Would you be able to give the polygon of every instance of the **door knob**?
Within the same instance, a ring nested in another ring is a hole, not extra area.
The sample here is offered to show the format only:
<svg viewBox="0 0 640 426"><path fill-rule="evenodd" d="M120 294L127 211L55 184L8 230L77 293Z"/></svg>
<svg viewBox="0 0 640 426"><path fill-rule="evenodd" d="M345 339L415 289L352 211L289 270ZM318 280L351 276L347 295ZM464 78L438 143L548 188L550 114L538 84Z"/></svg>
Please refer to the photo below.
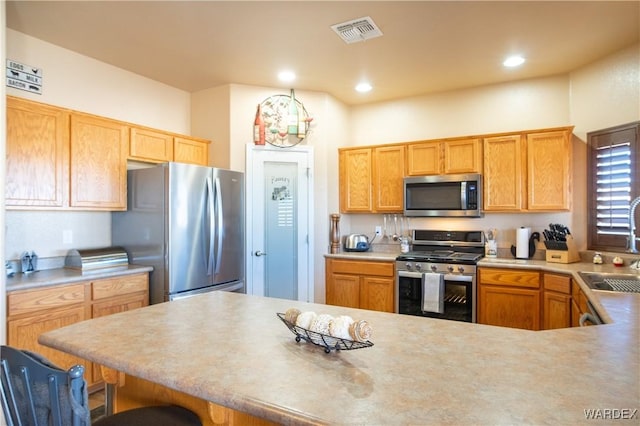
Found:
<svg viewBox="0 0 640 426"><path fill-rule="evenodd" d="M258 250L253 254L258 257L266 255L266 253L264 253L259 250Z"/></svg>

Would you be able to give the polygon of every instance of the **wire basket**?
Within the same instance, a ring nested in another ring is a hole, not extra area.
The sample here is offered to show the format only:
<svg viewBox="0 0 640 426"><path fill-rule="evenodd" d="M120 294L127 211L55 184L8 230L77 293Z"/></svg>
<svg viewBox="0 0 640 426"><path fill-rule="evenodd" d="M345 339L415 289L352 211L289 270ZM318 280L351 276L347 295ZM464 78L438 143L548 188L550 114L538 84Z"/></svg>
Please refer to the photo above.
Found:
<svg viewBox="0 0 640 426"><path fill-rule="evenodd" d="M324 347L324 352L329 353L333 350L339 351L342 350L352 350L374 346L373 343L369 341L361 342L336 337L312 331L295 325L285 320L285 313L276 313L278 317L296 337L295 338L296 342L303 340L316 345Z"/></svg>

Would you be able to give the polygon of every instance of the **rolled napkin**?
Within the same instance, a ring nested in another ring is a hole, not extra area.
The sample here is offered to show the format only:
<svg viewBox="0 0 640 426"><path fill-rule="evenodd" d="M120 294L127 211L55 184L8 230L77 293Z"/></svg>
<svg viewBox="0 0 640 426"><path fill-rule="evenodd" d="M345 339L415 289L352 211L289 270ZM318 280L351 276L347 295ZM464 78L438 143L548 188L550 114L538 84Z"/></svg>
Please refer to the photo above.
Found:
<svg viewBox="0 0 640 426"><path fill-rule="evenodd" d="M360 320L352 323L349 329L350 337L351 335L352 340L360 342L364 342L370 339L372 333L372 329L366 320Z"/></svg>
<svg viewBox="0 0 640 426"><path fill-rule="evenodd" d="M349 332L349 328L354 321L350 316L343 315L335 318L329 323L329 335L339 338L351 340L351 336Z"/></svg>
<svg viewBox="0 0 640 426"><path fill-rule="evenodd" d="M296 319L296 326L306 329L310 329L309 328L312 322L315 318L316 317L316 313L312 311L306 311L299 314Z"/></svg>
<svg viewBox="0 0 640 426"><path fill-rule="evenodd" d="M291 324L296 324L297 317L299 316L301 312L299 309L295 308L290 308L286 311L285 316L285 320Z"/></svg>
<svg viewBox="0 0 640 426"><path fill-rule="evenodd" d="M321 314L317 315L311 323L309 329L311 331L322 334L329 335L329 325L333 318L330 314Z"/></svg>

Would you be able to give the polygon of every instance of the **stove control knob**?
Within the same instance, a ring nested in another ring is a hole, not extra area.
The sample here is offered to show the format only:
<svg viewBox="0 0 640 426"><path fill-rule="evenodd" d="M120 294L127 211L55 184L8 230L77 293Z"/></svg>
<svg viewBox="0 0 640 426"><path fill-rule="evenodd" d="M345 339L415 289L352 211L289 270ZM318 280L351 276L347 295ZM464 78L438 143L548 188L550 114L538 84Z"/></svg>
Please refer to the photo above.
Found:
<svg viewBox="0 0 640 426"><path fill-rule="evenodd" d="M436 272L437 268L437 266L435 265L431 265L430 269L434 272Z"/></svg>
<svg viewBox="0 0 640 426"><path fill-rule="evenodd" d="M419 271L422 269L422 265L418 263L415 264L415 269Z"/></svg>
<svg viewBox="0 0 640 426"><path fill-rule="evenodd" d="M452 273L454 269L453 266L448 266L447 269L450 273Z"/></svg>
<svg viewBox="0 0 640 426"><path fill-rule="evenodd" d="M458 266L458 272L460 273L464 273L464 267L462 266Z"/></svg>
<svg viewBox="0 0 640 426"><path fill-rule="evenodd" d="M406 269L410 271L412 268L412 264L409 262L408 261L405 265Z"/></svg>

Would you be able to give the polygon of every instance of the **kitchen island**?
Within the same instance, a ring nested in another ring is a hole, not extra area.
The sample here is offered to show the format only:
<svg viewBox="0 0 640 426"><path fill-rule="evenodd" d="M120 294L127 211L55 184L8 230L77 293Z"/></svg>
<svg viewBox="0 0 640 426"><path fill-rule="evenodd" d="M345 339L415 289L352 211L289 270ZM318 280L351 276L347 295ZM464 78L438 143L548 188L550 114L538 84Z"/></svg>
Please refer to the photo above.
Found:
<svg viewBox="0 0 640 426"><path fill-rule="evenodd" d="M179 401L191 408L188 398L205 401L269 421L287 424L585 424L588 412L602 419L614 412L638 422L640 404L639 353L640 341L640 295L597 292L613 323L605 325L538 332L314 304L224 292L214 292L87 321L42 334L40 342L126 374L123 390L129 385L128 378L138 378L153 383L159 395L167 388L184 393ZM373 347L325 354L323 348L303 342L297 344L293 335L275 315L290 307L368 320L373 328ZM204 424L215 424L210 418L203 418Z"/></svg>

